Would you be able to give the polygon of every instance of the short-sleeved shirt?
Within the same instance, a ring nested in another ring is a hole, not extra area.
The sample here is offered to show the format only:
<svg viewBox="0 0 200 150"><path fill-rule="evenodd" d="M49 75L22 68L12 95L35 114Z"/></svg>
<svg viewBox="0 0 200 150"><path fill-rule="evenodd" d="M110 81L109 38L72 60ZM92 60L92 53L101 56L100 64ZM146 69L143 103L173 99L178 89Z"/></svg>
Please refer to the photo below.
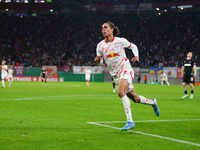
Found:
<svg viewBox="0 0 200 150"><path fill-rule="evenodd" d="M90 69L86 69L85 71L85 75L90 75L91 74L91 70Z"/></svg>
<svg viewBox="0 0 200 150"><path fill-rule="evenodd" d="M8 76L13 76L13 69L9 69L8 72Z"/></svg>
<svg viewBox="0 0 200 150"><path fill-rule="evenodd" d="M168 78L166 74L164 73L162 74L161 75L161 76L163 80L167 80Z"/></svg>
<svg viewBox="0 0 200 150"><path fill-rule="evenodd" d="M45 79L46 75L46 70L42 70L42 77L44 77Z"/></svg>
<svg viewBox="0 0 200 150"><path fill-rule="evenodd" d="M184 60L182 66L184 66L184 76L191 76L191 75L193 68L193 67L195 63L193 59L188 59L190 60L185 59L187 60Z"/></svg>
<svg viewBox="0 0 200 150"><path fill-rule="evenodd" d="M7 71L8 67L7 65L3 65L1 66L2 68L2 72L1 70L2 75L7 75ZM5 71L5 69L6 69L6 70Z"/></svg>

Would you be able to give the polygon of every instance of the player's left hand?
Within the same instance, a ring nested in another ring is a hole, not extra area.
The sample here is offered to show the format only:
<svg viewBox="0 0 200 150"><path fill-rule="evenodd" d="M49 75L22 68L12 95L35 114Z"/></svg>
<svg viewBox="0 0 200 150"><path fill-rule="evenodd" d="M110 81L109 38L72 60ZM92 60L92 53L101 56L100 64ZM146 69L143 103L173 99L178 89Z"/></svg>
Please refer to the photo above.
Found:
<svg viewBox="0 0 200 150"><path fill-rule="evenodd" d="M139 64L139 57L136 56L132 58L132 61L137 64L138 62Z"/></svg>

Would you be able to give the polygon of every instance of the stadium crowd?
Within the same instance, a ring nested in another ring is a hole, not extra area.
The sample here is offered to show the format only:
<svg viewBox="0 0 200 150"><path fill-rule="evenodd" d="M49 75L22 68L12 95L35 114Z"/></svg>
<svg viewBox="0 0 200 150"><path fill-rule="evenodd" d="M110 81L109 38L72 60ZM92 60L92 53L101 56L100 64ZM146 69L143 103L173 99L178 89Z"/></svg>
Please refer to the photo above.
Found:
<svg viewBox="0 0 200 150"><path fill-rule="evenodd" d="M109 20L115 23L120 29L120 36L125 38L137 45L140 53L140 67L159 66L180 66L188 51L193 51L197 65L200 65L200 41L200 30L199 26L200 22L200 14L186 13L167 13L159 15L155 14L142 15L130 14L98 14L73 15L57 16L53 15L33 17L26 16L4 15L0 15L0 59L5 59L10 64L15 64L18 62L27 66L55 65L60 66L85 65L95 65L94 60L96 53L96 45L103 39L101 31L101 25L105 22ZM126 49L129 60L133 56L132 52Z"/></svg>
<svg viewBox="0 0 200 150"><path fill-rule="evenodd" d="M142 3L175 3L180 2L178 3L183 2L187 2L190 0L114 0L110 1L106 0L92 0L94 1L90 1L89 0L90 4L101 5L124 5L124 4L128 5L132 5ZM195 1L199 1L197 0L193 0L193 2Z"/></svg>

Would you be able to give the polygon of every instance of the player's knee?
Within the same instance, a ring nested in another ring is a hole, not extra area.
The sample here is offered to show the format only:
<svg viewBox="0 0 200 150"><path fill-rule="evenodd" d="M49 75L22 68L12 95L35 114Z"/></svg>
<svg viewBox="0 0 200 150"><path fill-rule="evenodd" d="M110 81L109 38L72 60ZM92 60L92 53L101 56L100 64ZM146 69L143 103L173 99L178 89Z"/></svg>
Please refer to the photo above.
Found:
<svg viewBox="0 0 200 150"><path fill-rule="evenodd" d="M135 103L140 103L140 98L137 94L133 95L132 93L131 96L129 92L128 97Z"/></svg>
<svg viewBox="0 0 200 150"><path fill-rule="evenodd" d="M182 83L182 86L185 87L187 85L184 83Z"/></svg>
<svg viewBox="0 0 200 150"><path fill-rule="evenodd" d="M121 98L125 96L126 94L124 91L119 89L118 92L118 96Z"/></svg>
<svg viewBox="0 0 200 150"><path fill-rule="evenodd" d="M134 96L133 100L135 104L136 103L140 103L140 97L138 96Z"/></svg>

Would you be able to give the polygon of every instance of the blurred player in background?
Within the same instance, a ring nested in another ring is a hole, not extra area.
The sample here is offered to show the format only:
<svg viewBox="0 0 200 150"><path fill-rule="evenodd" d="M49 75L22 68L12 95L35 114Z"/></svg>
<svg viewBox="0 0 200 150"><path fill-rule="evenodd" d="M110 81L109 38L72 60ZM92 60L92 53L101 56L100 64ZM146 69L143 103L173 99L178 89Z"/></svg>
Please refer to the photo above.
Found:
<svg viewBox="0 0 200 150"><path fill-rule="evenodd" d="M147 82L147 76L145 74L143 78L144 80L145 85Z"/></svg>
<svg viewBox="0 0 200 150"><path fill-rule="evenodd" d="M86 82L86 86L89 86L90 79L91 73L91 71L89 67L87 67L85 71L85 76Z"/></svg>
<svg viewBox="0 0 200 150"><path fill-rule="evenodd" d="M4 60L2 61L1 72L2 86L2 88L5 88L5 80L7 79L7 75L8 67L6 64L6 61Z"/></svg>
<svg viewBox="0 0 200 150"><path fill-rule="evenodd" d="M107 66L111 75L115 81L116 84L120 84L118 86L118 94L124 106L125 111L127 119L127 122L125 126L121 128L121 131L126 131L130 129L135 128L135 125L132 119L132 116L130 103L129 98L133 100L133 102L138 103L147 104L152 106L156 115L159 116L160 112L157 106L156 98L151 100L146 98L142 96L138 96L133 88L132 81L134 76L134 72L131 66L129 61L126 57L125 50L125 48L131 49L135 57L131 58L134 63L139 63L139 58L137 46L132 43L130 43L127 39L123 38L116 37L114 36L119 34L119 28L112 23L113 22L108 21L102 25L102 34L106 38L99 43L98 43L96 51L97 55L94 61L98 64L104 59Z"/></svg>
<svg viewBox="0 0 200 150"><path fill-rule="evenodd" d="M42 70L40 75L42 82L42 86L44 83L44 81L46 86L47 78L46 80L47 76L47 71L45 66L42 66Z"/></svg>
<svg viewBox="0 0 200 150"><path fill-rule="evenodd" d="M181 98L187 98L188 96L187 89L186 85L189 84L191 89L191 93L190 97L192 100L193 96L194 90L193 82L194 84L194 79L196 76L196 65L193 59L192 60L193 53L191 52L190 51L187 55L187 56L186 60L184 60L181 71L183 77L183 81L182 85L184 90L185 95Z"/></svg>
<svg viewBox="0 0 200 150"><path fill-rule="evenodd" d="M113 78L111 78L113 83L113 93L115 93L117 88L117 86Z"/></svg>
<svg viewBox="0 0 200 150"><path fill-rule="evenodd" d="M9 89L11 86L13 75L13 70L11 66L10 66L8 70L8 77Z"/></svg>
<svg viewBox="0 0 200 150"><path fill-rule="evenodd" d="M141 75L139 75L137 80L138 82L139 84L141 80Z"/></svg>
<svg viewBox="0 0 200 150"><path fill-rule="evenodd" d="M168 78L166 74L162 72L161 75L161 84L163 87L163 83L166 82L169 87L170 85L168 81Z"/></svg>

